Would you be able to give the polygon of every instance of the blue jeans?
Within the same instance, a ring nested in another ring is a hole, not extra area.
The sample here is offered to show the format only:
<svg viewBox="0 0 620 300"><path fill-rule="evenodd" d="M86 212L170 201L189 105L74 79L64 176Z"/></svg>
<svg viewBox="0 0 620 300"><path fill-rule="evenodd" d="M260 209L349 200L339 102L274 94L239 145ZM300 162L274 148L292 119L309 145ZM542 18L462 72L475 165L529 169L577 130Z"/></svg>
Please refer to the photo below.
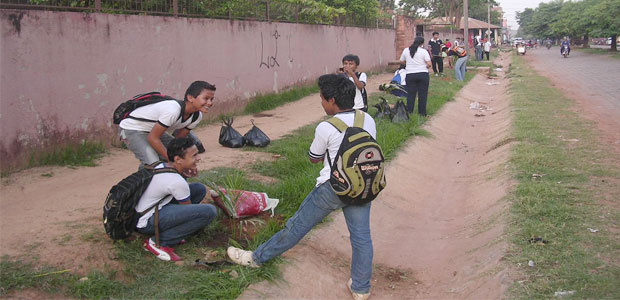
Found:
<svg viewBox="0 0 620 300"><path fill-rule="evenodd" d="M370 282L372 270L373 249L369 222L371 203L359 206L351 205L345 206L334 192L329 183L326 182L313 189L304 200L295 214L287 222L284 228L273 236L266 242L262 244L254 251L253 256L254 262L260 265L283 253L294 246L318 223L334 210L342 208L350 235L350 241L352 249L352 261L351 268L352 290L358 293L368 293L370 289Z"/></svg>
<svg viewBox="0 0 620 300"><path fill-rule="evenodd" d="M469 56L465 56L465 57L458 58L455 64L455 72L456 78L457 80L464 81L466 69L466 63L468 59Z"/></svg>
<svg viewBox="0 0 620 300"><path fill-rule="evenodd" d="M122 129L120 134L128 149L132 151L137 159L141 162L142 165L148 165L160 160L164 161L168 161L167 157L163 158L154 150L148 142L147 139L149 132ZM168 133L164 133L161 137L161 140L165 147L175 138Z"/></svg>
<svg viewBox="0 0 620 300"><path fill-rule="evenodd" d="M207 204L199 204L206 195L206 187L200 183L189 183L191 204L179 204L175 199L159 210L159 232L161 246L173 246L177 244L186 237L203 228L213 221L217 215L217 210L213 205ZM141 233L150 235L155 233L154 220L156 215L152 215L149 219L146 227L136 229Z"/></svg>

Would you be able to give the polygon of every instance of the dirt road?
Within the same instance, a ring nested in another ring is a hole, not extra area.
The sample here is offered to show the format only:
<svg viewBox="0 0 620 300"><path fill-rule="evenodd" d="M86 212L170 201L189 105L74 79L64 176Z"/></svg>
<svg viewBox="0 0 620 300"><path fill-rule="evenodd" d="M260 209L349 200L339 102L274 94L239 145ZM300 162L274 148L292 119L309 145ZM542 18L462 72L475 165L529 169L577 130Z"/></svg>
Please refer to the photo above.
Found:
<svg viewBox="0 0 620 300"><path fill-rule="evenodd" d="M458 95L455 101L449 103L424 126L434 136L430 138L418 137L413 138L389 165L387 171L388 187L373 204L371 216L371 228L375 253L372 294L374 299L500 299L509 281L500 261L506 245L503 239L503 218L507 205L502 199L512 185L505 169L508 156L511 120L509 98L505 95L508 79L490 80L479 74ZM331 216L334 221L314 231L299 244L284 255L290 262L283 267L284 282L270 283L264 282L250 286L240 299L349 299L345 285L348 279L351 251L345 221L341 212L334 212ZM471 102L479 102L491 108L483 111L470 109ZM510 56L505 54L495 62L508 68Z"/></svg>

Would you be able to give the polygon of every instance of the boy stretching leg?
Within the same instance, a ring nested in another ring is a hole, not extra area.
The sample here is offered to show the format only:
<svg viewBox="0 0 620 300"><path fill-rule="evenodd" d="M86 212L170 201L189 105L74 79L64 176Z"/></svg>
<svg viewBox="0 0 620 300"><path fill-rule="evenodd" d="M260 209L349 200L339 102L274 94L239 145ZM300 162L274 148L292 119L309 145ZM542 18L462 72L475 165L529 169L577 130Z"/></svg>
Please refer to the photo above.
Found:
<svg viewBox="0 0 620 300"><path fill-rule="evenodd" d="M287 222L284 228L258 247L255 251L247 251L233 247L228 248L227 253L231 260L238 264L253 267L259 267L271 259L283 253L294 246L318 223L333 211L342 208L350 234L352 253L351 278L346 285L354 299L368 299L370 295L370 282L372 271L373 248L370 233L369 219L371 203L358 206L354 205L345 205L336 194L328 181L330 174L330 166L325 155L327 152L333 162L344 136L344 132L340 133L333 125L325 121L316 126L315 136L308 153L310 161L314 163L323 162L324 166L320 173L315 187L307 196L300 206L298 210ZM318 83L320 90L321 104L326 114L340 119L349 126L353 125L355 113L354 102L356 87L354 83L344 76L333 74L320 76ZM363 127L372 137L376 139L376 128L375 123L371 116L365 113L364 123Z"/></svg>

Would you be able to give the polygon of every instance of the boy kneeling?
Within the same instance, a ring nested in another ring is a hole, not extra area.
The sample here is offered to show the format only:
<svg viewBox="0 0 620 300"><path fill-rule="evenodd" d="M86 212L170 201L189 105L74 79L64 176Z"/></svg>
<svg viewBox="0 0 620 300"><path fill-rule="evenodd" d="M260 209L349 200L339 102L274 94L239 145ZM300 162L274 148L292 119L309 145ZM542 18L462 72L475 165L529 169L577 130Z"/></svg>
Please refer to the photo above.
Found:
<svg viewBox="0 0 620 300"><path fill-rule="evenodd" d="M184 238L198 231L208 225L217 215L216 207L209 204L200 204L206 194L207 188L200 183L189 183L180 175L189 170L195 170L200 159L197 148L191 138L179 138L171 140L167 148L169 162L163 162L155 167L155 169L167 167L175 169L177 173L163 173L155 174L136 206L135 209L139 214L144 212L136 226L137 231L149 235L155 234L158 225L160 245L156 245L155 237L151 237L144 242L144 248L152 253L162 260L167 261L178 261L182 259L174 252L173 246L184 243ZM155 212L158 208L158 220L156 220Z"/></svg>

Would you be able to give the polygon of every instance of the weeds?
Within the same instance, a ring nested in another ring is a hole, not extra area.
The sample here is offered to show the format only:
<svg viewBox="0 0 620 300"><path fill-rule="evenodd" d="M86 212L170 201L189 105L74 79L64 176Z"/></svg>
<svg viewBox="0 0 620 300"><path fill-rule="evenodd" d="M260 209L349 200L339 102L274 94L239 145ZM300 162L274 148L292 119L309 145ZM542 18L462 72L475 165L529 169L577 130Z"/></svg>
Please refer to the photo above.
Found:
<svg viewBox="0 0 620 300"><path fill-rule="evenodd" d="M270 110L275 108L286 103L295 101L300 99L304 97L318 92L318 85L314 84L313 85L309 85L297 87L284 91L280 93L263 95L258 96L247 105L244 110L244 113L249 114L257 113L263 111Z"/></svg>
<svg viewBox="0 0 620 300"><path fill-rule="evenodd" d="M43 153L39 155L31 155L28 167L51 165L68 166L96 166L95 160L101 157L106 152L106 148L102 143L87 141L83 141L76 145L68 145L59 149L47 153ZM53 176L50 172L48 176Z"/></svg>
<svg viewBox="0 0 620 300"><path fill-rule="evenodd" d="M572 107L573 103L552 87L549 81L527 68L523 58L515 57L511 71L520 77L513 79L511 90L515 114L515 138L520 142L514 146L511 160L519 183L512 194L512 219L509 233L512 244L507 260L524 276L510 289L514 298L530 299L537 298L544 299L553 298L557 291L575 291L574 298L587 299L620 299L620 268L618 262L620 251L617 233L620 217L617 208L605 203L604 199L619 199L620 191L608 178L620 179L620 170L617 166L617 160L598 141L592 125L582 120ZM531 239L544 239L548 243L532 243ZM595 228L601 231L593 232L588 228ZM527 266L530 260L534 262L534 266Z"/></svg>

